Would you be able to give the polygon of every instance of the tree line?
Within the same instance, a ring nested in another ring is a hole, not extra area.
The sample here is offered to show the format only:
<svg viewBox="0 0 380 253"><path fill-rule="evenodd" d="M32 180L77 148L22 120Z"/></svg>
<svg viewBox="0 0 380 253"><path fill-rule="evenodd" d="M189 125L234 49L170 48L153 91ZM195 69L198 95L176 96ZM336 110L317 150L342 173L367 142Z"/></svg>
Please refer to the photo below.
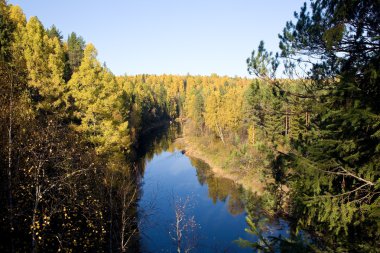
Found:
<svg viewBox="0 0 380 253"><path fill-rule="evenodd" d="M298 115L299 125L296 135L292 135L292 130L284 132L290 135L288 150L275 150L272 168L281 177L274 177L278 183L284 183L289 186L290 205L289 210L291 216L296 217L298 227L312 231L323 240L322 251L339 252L377 252L379 247L379 228L380 138L380 113L379 109L380 87L379 79L380 35L380 23L379 2L370 0L359 1L319 0L303 4L299 12L295 12L293 21L288 21L280 36L280 52L276 54L266 51L263 41L247 60L249 72L270 85L286 107L282 117ZM263 240L260 246L271 253L282 246L287 247L296 244L296 240L272 239ZM276 78L276 71L280 65L285 67L284 74L291 78L297 78L301 83L296 87L289 85L289 81ZM278 112L277 106L271 106L271 113ZM287 124L292 124L293 118L285 119ZM315 247L309 250L319 251Z"/></svg>
<svg viewBox="0 0 380 253"><path fill-rule="evenodd" d="M2 0L0 21L1 31L0 79L1 99L0 107L1 129L1 182L1 229L5 243L0 246L3 251L34 251L85 250L100 249L104 251L134 251L138 245L138 224L136 202L139 196L139 181L141 175L136 152L140 143L139 139L146 131L162 122L185 117L193 107L185 105L187 93L191 94L202 86L225 86L229 82L233 85L238 84L240 88L250 81L241 78L161 75L115 76L106 66L97 60L97 51L93 43L86 44L82 37L72 32L65 41L57 27L45 28L36 16L27 20L20 6L9 5ZM226 135L229 126L236 127L236 120L231 115L233 123L222 123L222 134ZM212 121L214 108L210 108L208 119L210 129L219 124Z"/></svg>
<svg viewBox="0 0 380 253"><path fill-rule="evenodd" d="M20 7L10 5L0 0L0 80L1 180L1 230L7 242L0 246L4 251L30 249L34 251L74 249L83 250L97 249L126 251L137 246L138 228L136 201L139 195L138 180L141 175L134 164L140 136L163 121L177 120L184 124L185 134L200 139L208 147L216 146L221 163L226 164L244 175L260 172L269 192L265 201L267 206L297 219L297 226L325 238L327 247L344 250L370 250L378 246L379 168L379 48L379 7L377 1L314 1L308 10L306 5L295 15L296 23L289 22L280 36L280 55L267 52L262 42L247 61L249 72L257 77L253 79L221 76L156 75L116 76L103 64L98 61L96 48L74 32L65 40L55 25L46 29L36 16L27 20ZM284 64L288 78L275 78L279 64ZM327 230L330 237L323 236Z"/></svg>
<svg viewBox="0 0 380 253"><path fill-rule="evenodd" d="M138 247L138 226L136 202L139 196L139 169L136 163L136 148L140 134L150 125L173 116L173 105L158 100L144 80L145 76L124 82L123 78L116 77L107 67L98 61L96 48L90 43L86 44L82 37L73 32L64 40L62 34L55 26L46 29L36 16L27 20L20 6L9 5L3 0L0 3L0 79L1 165L0 226L3 237L0 249L5 252L24 251L60 251L64 250L87 251L96 249L102 251L132 251Z"/></svg>

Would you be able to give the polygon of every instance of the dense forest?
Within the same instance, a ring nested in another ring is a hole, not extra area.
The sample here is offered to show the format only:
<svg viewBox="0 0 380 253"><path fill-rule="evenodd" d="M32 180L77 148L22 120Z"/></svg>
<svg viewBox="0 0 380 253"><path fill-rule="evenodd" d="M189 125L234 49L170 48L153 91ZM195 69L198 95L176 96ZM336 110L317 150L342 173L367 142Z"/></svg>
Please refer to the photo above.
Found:
<svg viewBox="0 0 380 253"><path fill-rule="evenodd" d="M166 122L180 122L185 137L202 149L218 164L248 179L259 178L265 186L265 192L260 196L263 207L275 215L285 216L294 221L295 236L290 238L274 238L260 235L265 229L256 222L255 212L248 207L248 231L258 236L259 242L239 241L242 245L269 252L313 252L377 252L380 239L380 190L380 3L374 0L318 0L303 6L293 22L288 22L280 36L280 53L274 54L266 50L263 41L247 60L248 71L254 78L229 77L225 76L157 75L116 76L104 65L98 61L96 48L74 32L64 39L57 27L45 28L37 17L26 18L21 8L0 0L0 127L1 134L0 157L0 230L2 235L1 252L90 251L124 252L137 250L139 233L136 206L142 172L138 153L144 134ZM315 236L313 241L303 240L298 231L306 231ZM281 64L286 69L280 79L277 73Z"/></svg>

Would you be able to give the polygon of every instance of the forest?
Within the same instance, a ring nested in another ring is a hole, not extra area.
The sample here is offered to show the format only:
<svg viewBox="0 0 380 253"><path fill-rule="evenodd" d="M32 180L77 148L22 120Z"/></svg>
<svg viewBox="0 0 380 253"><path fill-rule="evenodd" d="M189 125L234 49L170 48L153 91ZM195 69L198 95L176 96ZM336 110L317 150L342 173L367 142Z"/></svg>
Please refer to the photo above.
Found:
<svg viewBox="0 0 380 253"><path fill-rule="evenodd" d="M27 19L21 8L0 0L0 190L0 252L50 252L65 251L136 252L140 235L137 208L142 177L140 153L141 143L149 131L166 123L178 123L188 141L203 151L217 165L246 179L260 181L265 191L256 197L271 215L285 217L292 221L295 236L289 238L265 236L253 209L247 208L247 230L259 239L255 242L240 240L238 244L264 252L378 252L380 243L380 2L375 0L317 0L295 13L296 22L288 22L280 35L279 53L268 52L262 41L247 59L247 70L253 78L208 75L152 75L116 76L98 60L96 47L74 32L65 39L57 27L45 28L37 16ZM313 240L304 240L298 230L313 234ZM278 77L279 66L284 66L285 76Z"/></svg>

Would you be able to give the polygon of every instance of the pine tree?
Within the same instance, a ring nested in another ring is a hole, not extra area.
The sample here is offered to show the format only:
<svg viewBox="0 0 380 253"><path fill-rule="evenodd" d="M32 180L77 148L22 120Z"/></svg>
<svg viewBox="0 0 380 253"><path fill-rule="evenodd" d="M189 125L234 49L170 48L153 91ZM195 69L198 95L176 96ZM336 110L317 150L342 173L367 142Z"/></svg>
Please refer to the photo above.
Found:
<svg viewBox="0 0 380 253"><path fill-rule="evenodd" d="M305 120L306 127L310 128L309 132L301 136L293 141L293 150L285 155L288 159L292 170L294 210L296 214L307 213L299 222L305 225L312 224L322 230L328 229L338 235L349 235L352 242L364 238L368 243L360 246L367 250L377 246L371 240L379 240L379 209L380 159L380 108L379 103L380 93L379 76L380 66L379 62L380 54L379 40L380 36L380 6L378 1L367 0L363 1L319 0L311 3L310 10L304 5L299 13L295 13L296 23L288 22L280 38L281 55L274 56L266 51L261 43L258 51L253 53L248 62L250 71L268 80L278 90L290 98L297 98L307 102L313 116L311 120ZM296 92L287 88L281 80L273 79L275 70L282 59L285 64L287 73L294 74L302 69L307 69L306 73L311 82L304 86L303 92Z"/></svg>
<svg viewBox="0 0 380 253"><path fill-rule="evenodd" d="M13 22L10 20L9 15L9 9L4 0L1 0L0 3L0 60L3 61L9 60L11 56L11 48L14 26Z"/></svg>
<svg viewBox="0 0 380 253"><path fill-rule="evenodd" d="M81 36L77 36L76 32L72 32L68 37L67 41L68 53L68 61L72 72L76 71L79 67L84 56L85 41L84 40Z"/></svg>

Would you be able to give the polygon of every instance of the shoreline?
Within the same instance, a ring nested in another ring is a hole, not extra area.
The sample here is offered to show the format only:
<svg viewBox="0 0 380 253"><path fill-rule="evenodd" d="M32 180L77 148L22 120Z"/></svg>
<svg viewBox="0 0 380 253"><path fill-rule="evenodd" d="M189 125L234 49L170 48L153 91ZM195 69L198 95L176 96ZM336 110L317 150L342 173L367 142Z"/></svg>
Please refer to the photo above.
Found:
<svg viewBox="0 0 380 253"><path fill-rule="evenodd" d="M185 151L185 155L189 157L195 158L203 161L209 165L213 173L217 176L229 179L242 186L246 190L248 190L260 196L264 193L265 189L265 184L259 181L258 174L255 180L249 177L245 177L242 173L235 172L231 170L221 168L217 165L209 158L207 154L198 149L195 144L190 142L186 136L187 135L183 135L183 136L176 139L174 143L181 146Z"/></svg>

